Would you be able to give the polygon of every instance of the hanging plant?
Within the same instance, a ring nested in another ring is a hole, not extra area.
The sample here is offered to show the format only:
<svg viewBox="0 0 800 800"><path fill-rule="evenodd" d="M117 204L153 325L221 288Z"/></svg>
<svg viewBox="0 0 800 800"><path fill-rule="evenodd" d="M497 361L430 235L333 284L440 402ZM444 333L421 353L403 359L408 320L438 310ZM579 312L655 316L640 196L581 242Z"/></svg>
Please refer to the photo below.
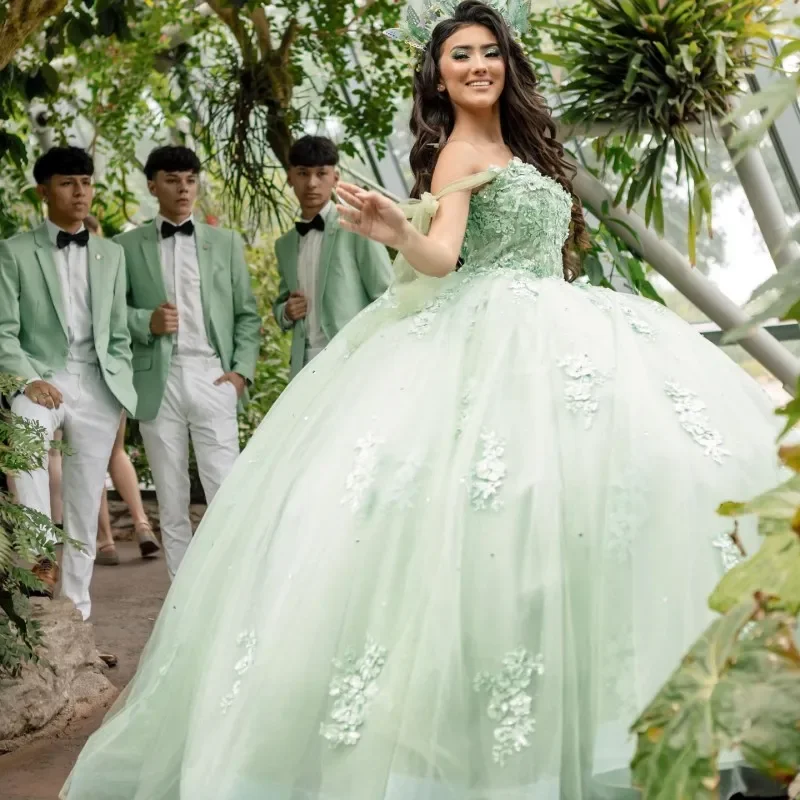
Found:
<svg viewBox="0 0 800 800"><path fill-rule="evenodd" d="M582 125L605 124L612 132L595 140L595 147L605 167L609 163L608 147L622 143L627 151L637 153L635 167L625 174L615 201L631 208L645 196L645 219L663 236L664 227L662 176L671 151L675 155L678 183L686 185L689 199L688 248L691 261L695 263L697 231L705 219L710 231L712 198L703 155L714 122L730 112L730 98L740 93L741 78L759 64L778 14L778 0L585 0L554 18L542 18L535 24L550 33L556 54L540 54L540 58L564 68L566 77L559 88L563 98L560 114L564 123ZM701 130L700 142L693 132Z"/></svg>

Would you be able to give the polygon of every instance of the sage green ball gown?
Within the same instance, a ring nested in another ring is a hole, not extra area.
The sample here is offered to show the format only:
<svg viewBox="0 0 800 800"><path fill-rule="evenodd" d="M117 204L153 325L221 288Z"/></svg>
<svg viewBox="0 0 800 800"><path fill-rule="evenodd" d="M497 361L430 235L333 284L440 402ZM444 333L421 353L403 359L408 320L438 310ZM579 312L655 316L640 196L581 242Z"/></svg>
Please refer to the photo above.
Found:
<svg viewBox="0 0 800 800"><path fill-rule="evenodd" d="M778 482L773 414L762 390L731 360L658 303L563 281L561 247L568 233L571 201L559 186L532 167L514 159L473 196L461 271L428 283L413 304L399 284L359 316L294 380L259 428L208 511L173 584L132 684L83 751L61 796L70 800L576 800L629 797L626 768L634 749L627 729L711 618L705 598L737 557L714 510L722 500L748 498ZM746 546L755 549L755 531L741 530Z"/></svg>

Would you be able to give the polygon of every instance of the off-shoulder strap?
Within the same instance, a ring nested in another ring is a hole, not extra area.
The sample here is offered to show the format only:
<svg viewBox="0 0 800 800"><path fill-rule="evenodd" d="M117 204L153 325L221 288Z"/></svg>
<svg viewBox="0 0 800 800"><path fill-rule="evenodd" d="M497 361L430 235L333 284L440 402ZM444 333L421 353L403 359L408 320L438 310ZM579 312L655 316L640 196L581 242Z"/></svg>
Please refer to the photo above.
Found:
<svg viewBox="0 0 800 800"><path fill-rule="evenodd" d="M439 206L439 201L450 194L462 191L472 191L493 181L500 171L496 169L491 169L471 175L447 185L435 195L426 192L418 199L399 205L415 229L425 235L429 232L431 225ZM400 253L394 261L394 271L397 282L409 282L421 276Z"/></svg>
<svg viewBox="0 0 800 800"><path fill-rule="evenodd" d="M344 329L343 333L351 348L356 348L389 322L401 319L419 311L452 281L459 280L454 272L443 279L431 277L417 272L400 253L394 263L395 279L387 292L365 310ZM454 182L435 195L426 192L420 199L399 205L413 225L422 234L427 234L442 198L459 191L473 190L491 182L501 170L491 169Z"/></svg>

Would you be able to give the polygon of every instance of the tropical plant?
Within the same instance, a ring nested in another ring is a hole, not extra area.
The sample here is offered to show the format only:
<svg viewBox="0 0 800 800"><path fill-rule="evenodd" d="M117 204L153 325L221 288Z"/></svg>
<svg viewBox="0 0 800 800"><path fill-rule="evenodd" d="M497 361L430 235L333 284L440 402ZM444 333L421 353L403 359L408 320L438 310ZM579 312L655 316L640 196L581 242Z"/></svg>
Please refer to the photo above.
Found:
<svg viewBox="0 0 800 800"><path fill-rule="evenodd" d="M279 281L273 241L268 238L257 246L248 249L248 262L250 266L254 291L262 319L262 330L261 347L254 380L250 390L250 402L239 417L240 445L244 447L262 420L288 384L291 337L281 330L274 318L271 306L279 291Z"/></svg>
<svg viewBox="0 0 800 800"><path fill-rule="evenodd" d="M621 143L628 152L643 148L634 168L625 173L615 201L632 208L640 198L645 197L645 220L663 235L664 225L662 178L669 154L673 151L677 164L676 183L686 185L688 194L688 251L691 262L695 263L697 231L704 219L710 224L712 200L703 153L698 150L695 135L698 131L705 142L712 132L714 122L730 112L730 98L739 94L742 77L756 66L778 16L778 0L708 0L702 4L687 0L584 0L553 18L553 14L538 16L535 26L551 35L554 53L539 52L536 57L563 68L565 75L559 89L563 101L559 111L563 122L580 126L605 126L609 133L594 140L598 156L607 163L615 146Z"/></svg>
<svg viewBox="0 0 800 800"><path fill-rule="evenodd" d="M712 609L721 613L690 650L663 688L632 727L639 743L632 767L635 782L643 791L643 798L717 800L719 781L718 759L722 752L738 750L749 765L788 786L800 772L800 656L795 639L800 608L800 445L781 447L781 461L795 473L785 483L746 503L724 503L718 511L725 516L757 515L762 542L758 552L728 572L709 599ZM734 528L730 541L745 555ZM781 411L800 419L797 400L793 411Z"/></svg>
<svg viewBox="0 0 800 800"><path fill-rule="evenodd" d="M788 40L776 55L774 65L776 69L783 73L766 88L741 99L725 121L744 125L730 139L731 146L737 149L749 147L758 143L767 133L770 127L792 104L797 103L800 96L800 68L790 72L786 66L800 55L800 38L788 36ZM752 125L746 125L746 119L753 111L760 112L758 122ZM800 28L800 16L791 21L796 28Z"/></svg>
<svg viewBox="0 0 800 800"><path fill-rule="evenodd" d="M353 156L367 140L380 149L391 131L396 103L410 88L409 72L380 32L395 25L401 9L393 0L328 0L309 4L288 0L261 3L254 0L213 0L195 9L180 0L69 0L61 12L39 18L40 25L0 75L0 155L23 170L38 136L39 147L66 138L69 133L92 131L90 149L101 157L106 200L130 220L136 209L129 178L141 168L141 143L191 139L203 156L208 171L219 179L225 208L240 225L247 221L254 229L288 216L283 173L295 135L337 121L343 152ZM45 104L46 129L30 123L33 103Z"/></svg>
<svg viewBox="0 0 800 800"><path fill-rule="evenodd" d="M587 229L590 240L589 246L582 255L582 270L590 284L611 289L617 289L615 279L621 278L632 293L646 297L663 305L664 301L649 279L649 266L621 240L619 236L602 222L598 222L596 226L588 222ZM609 208L603 208L603 214L609 214Z"/></svg>
<svg viewBox="0 0 800 800"><path fill-rule="evenodd" d="M27 565L43 556L55 559L54 543L71 541L53 526L47 517L15 502L5 489L0 489L0 676L15 676L25 662L39 660L39 647L42 643L39 625L31 616L28 597L31 592L44 587ZM43 429L37 424L20 418L3 408L0 412L0 473L6 475L41 468L46 462L49 446L43 442ZM19 389L24 382L0 372L0 394L7 396Z"/></svg>
<svg viewBox="0 0 800 800"><path fill-rule="evenodd" d="M748 764L784 785L792 784L791 798L800 797L800 653L797 646L798 618L800 611L800 444L780 447L779 457L791 475L784 483L747 502L725 502L718 513L729 518L755 514L762 539L759 549L728 572L708 600L710 607L720 615L692 647L675 672L631 728L637 737L637 751L631 766L634 780L643 792L643 800L717 799L720 776L718 763L721 752L738 750ZM732 333L734 338L759 322L775 317L800 323L800 260L782 269L755 291L753 302L761 308L749 325ZM786 420L780 438L800 429L800 378L793 399L776 412ZM744 559L746 555L734 525L729 543ZM794 237L800 240L800 227Z"/></svg>

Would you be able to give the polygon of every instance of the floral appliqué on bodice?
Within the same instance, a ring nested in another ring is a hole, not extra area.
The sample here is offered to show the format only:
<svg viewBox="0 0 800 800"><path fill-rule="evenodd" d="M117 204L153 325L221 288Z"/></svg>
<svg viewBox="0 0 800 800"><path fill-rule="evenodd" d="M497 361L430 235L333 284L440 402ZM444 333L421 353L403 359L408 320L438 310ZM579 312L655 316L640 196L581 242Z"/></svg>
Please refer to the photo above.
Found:
<svg viewBox="0 0 800 800"><path fill-rule="evenodd" d="M505 168L493 168L498 174L490 184L476 193L472 198L462 254L464 262L462 273L469 273L474 266L478 270L510 268L529 270L538 277L563 277L562 247L569 234L572 200L562 187L553 179L544 175L534 166L515 157Z"/></svg>

